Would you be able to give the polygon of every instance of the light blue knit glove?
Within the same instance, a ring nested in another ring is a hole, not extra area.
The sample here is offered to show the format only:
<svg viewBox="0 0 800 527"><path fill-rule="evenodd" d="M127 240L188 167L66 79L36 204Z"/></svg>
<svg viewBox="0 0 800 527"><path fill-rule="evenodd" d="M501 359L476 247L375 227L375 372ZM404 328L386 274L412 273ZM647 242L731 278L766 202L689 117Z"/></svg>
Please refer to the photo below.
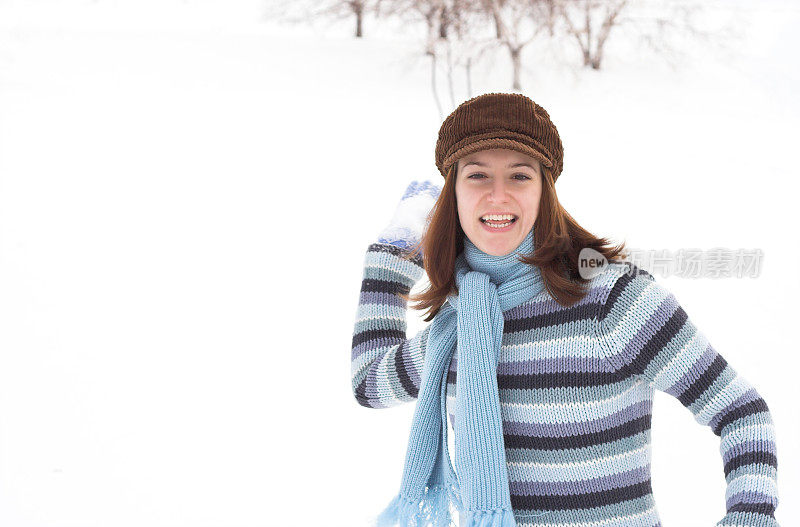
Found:
<svg viewBox="0 0 800 527"><path fill-rule="evenodd" d="M429 220L428 216L440 194L442 188L429 181L420 182L415 180L406 189L397 207L394 215L388 226L379 234L378 242L393 245L403 249L411 249L419 243Z"/></svg>

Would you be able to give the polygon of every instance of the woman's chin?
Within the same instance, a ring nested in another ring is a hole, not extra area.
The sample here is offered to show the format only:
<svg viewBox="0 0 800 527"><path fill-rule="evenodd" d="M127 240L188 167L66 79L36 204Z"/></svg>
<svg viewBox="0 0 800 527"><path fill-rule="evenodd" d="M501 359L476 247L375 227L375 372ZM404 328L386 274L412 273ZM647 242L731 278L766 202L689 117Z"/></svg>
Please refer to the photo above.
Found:
<svg viewBox="0 0 800 527"><path fill-rule="evenodd" d="M512 252L521 242L516 240L516 237L505 236L501 239L496 237L483 235L478 238L478 243L473 242L482 252L494 256L504 256Z"/></svg>

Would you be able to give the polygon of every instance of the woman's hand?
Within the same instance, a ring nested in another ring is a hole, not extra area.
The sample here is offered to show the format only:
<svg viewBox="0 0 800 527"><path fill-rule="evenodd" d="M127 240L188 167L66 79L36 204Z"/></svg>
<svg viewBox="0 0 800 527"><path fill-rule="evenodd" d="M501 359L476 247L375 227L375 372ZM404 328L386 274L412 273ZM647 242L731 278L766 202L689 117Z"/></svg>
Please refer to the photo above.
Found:
<svg viewBox="0 0 800 527"><path fill-rule="evenodd" d="M429 181L420 182L415 180L407 188L396 209L394 216L387 227L379 235L378 242L394 245L403 249L411 249L420 242L428 221L428 216L441 191L441 187Z"/></svg>

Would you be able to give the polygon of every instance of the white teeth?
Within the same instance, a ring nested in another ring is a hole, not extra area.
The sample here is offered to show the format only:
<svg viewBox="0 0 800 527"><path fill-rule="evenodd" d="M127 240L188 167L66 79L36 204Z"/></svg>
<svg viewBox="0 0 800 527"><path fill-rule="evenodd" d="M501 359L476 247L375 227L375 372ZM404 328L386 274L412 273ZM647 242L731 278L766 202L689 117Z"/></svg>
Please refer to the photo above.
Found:
<svg viewBox="0 0 800 527"><path fill-rule="evenodd" d="M483 220L488 220L498 221L507 220L513 220L514 216L509 214L510 215L487 215L480 218Z"/></svg>
<svg viewBox="0 0 800 527"><path fill-rule="evenodd" d="M503 228L508 226L512 224L514 222L506 222L508 223L499 224L495 224L485 223L491 228Z"/></svg>

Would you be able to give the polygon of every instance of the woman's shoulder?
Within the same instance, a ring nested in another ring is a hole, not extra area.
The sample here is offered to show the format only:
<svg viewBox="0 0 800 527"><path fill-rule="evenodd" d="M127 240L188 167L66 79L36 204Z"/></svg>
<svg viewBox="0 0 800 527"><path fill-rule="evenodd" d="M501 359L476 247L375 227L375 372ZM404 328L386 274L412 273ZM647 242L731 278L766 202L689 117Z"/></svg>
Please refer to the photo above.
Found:
<svg viewBox="0 0 800 527"><path fill-rule="evenodd" d="M605 263L607 264L589 280L589 286L594 295L594 300L601 308L608 303L613 301L620 293L630 285L634 283L642 283L654 280L653 276L646 270L629 261L613 261Z"/></svg>

